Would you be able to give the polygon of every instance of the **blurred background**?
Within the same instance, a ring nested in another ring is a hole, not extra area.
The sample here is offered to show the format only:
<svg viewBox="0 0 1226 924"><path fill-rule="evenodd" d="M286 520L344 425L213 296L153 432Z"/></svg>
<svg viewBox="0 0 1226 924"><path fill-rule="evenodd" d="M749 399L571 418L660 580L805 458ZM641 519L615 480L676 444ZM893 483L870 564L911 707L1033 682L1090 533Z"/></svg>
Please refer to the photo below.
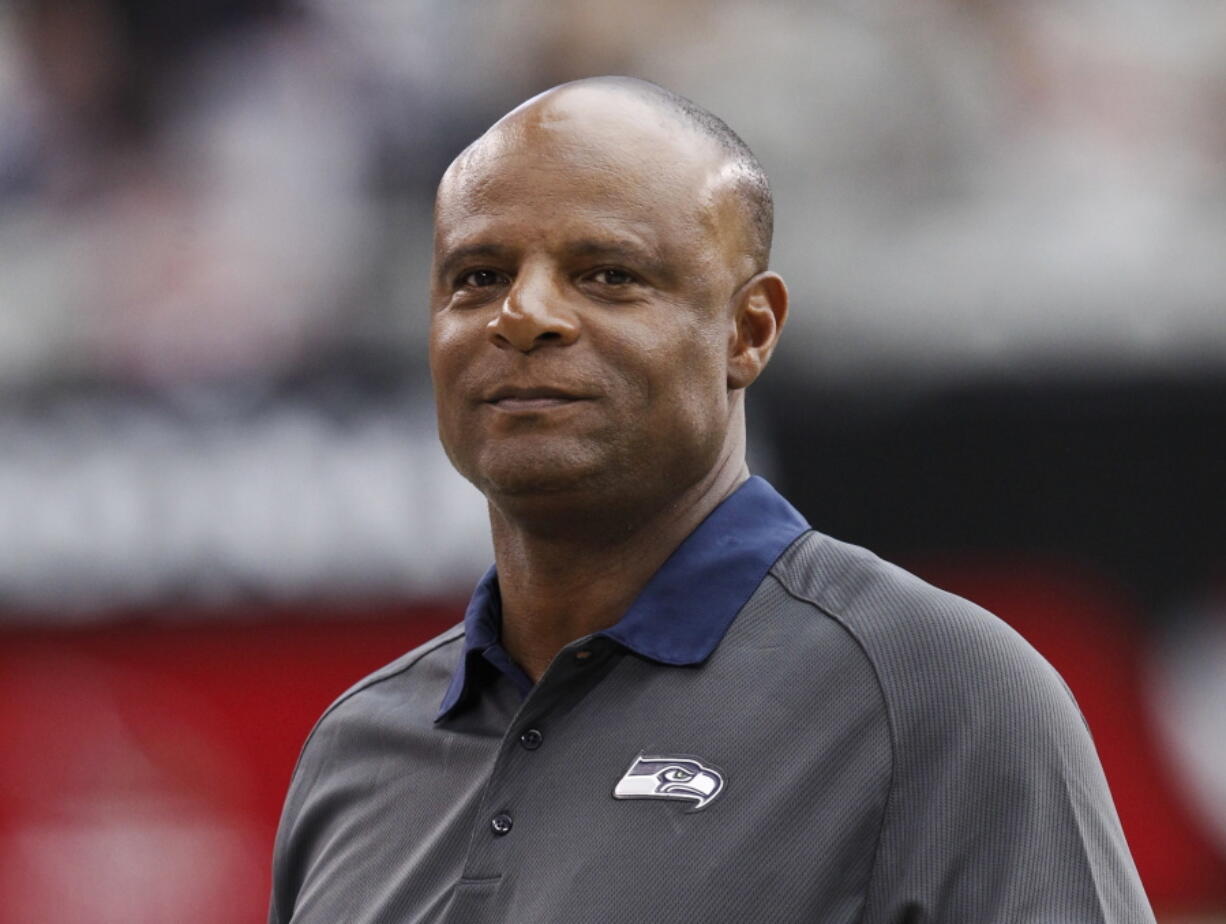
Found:
<svg viewBox="0 0 1226 924"><path fill-rule="evenodd" d="M1226 7L1215 0L792 0L500 0L478 4L423 0L196 0L9 0L0 14L0 922L238 924L264 919L272 836L297 750L318 713L354 680L457 620L472 584L491 559L482 500L451 471L436 442L424 352L432 190L447 162L502 112L544 87L583 75L624 72L663 83L721 114L756 150L774 182L778 212L774 266L789 280L795 305L783 347L751 398L752 460L821 530L872 549L992 609L1020 630L1066 675L1088 717L1143 879L1162 922L1226 921Z"/></svg>

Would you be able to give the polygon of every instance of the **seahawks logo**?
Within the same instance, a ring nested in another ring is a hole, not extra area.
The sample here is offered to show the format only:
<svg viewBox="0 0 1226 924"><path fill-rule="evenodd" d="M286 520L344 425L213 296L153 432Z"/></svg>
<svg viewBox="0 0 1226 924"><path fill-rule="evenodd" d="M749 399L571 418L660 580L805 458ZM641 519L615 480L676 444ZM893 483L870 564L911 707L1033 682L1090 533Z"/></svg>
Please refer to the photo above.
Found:
<svg viewBox="0 0 1226 924"><path fill-rule="evenodd" d="M682 757L648 756L640 753L613 789L613 797L617 799L651 799L680 800L694 803L690 811L701 810L717 797L724 788L724 779L719 771L692 758Z"/></svg>

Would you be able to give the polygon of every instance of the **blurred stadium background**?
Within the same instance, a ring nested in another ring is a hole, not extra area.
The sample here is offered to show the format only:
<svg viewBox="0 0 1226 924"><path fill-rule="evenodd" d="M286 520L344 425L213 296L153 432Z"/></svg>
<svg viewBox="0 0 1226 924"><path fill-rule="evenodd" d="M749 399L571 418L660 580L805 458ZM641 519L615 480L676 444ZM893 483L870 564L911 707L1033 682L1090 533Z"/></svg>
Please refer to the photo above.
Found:
<svg viewBox="0 0 1226 924"><path fill-rule="evenodd" d="M779 202L775 265L791 283L795 312L775 364L752 396L753 461L824 531L865 545L997 611L1057 664L1084 705L1145 883L1163 922L1226 921L1226 6L1214 0L823 0L450 1L436 0L197 0L12 0L0 9L0 922L235 924L263 920L272 833L297 749L317 714L353 680L454 621L490 554L481 499L451 471L436 444L423 349L432 188L445 164L497 115L537 90L581 75L622 72L660 81L721 113L760 154Z"/></svg>

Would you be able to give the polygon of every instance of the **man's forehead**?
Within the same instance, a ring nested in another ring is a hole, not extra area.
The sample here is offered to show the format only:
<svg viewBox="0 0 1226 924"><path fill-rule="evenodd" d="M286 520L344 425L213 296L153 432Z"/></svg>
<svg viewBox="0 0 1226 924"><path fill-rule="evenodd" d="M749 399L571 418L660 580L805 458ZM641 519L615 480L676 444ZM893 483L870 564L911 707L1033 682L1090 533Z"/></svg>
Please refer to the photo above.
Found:
<svg viewBox="0 0 1226 924"><path fill-rule="evenodd" d="M713 196L727 169L727 156L711 141L657 104L615 84L567 86L533 98L504 117L455 160L439 188L440 207L453 199L487 195L507 174L539 172L556 177L572 174L577 181L627 190L651 187L676 189L698 203Z"/></svg>

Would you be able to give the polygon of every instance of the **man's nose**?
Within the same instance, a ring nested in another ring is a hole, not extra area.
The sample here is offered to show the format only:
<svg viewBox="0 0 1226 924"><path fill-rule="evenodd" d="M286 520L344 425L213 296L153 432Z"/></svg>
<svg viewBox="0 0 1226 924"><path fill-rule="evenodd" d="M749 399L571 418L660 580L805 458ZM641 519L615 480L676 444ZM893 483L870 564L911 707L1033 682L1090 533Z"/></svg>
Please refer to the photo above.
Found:
<svg viewBox="0 0 1226 924"><path fill-rule="evenodd" d="M512 286L497 314L487 325L488 336L496 346L527 353L546 345L566 346L578 339L579 327L577 319L551 283L539 277L521 276Z"/></svg>

